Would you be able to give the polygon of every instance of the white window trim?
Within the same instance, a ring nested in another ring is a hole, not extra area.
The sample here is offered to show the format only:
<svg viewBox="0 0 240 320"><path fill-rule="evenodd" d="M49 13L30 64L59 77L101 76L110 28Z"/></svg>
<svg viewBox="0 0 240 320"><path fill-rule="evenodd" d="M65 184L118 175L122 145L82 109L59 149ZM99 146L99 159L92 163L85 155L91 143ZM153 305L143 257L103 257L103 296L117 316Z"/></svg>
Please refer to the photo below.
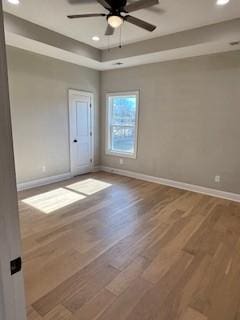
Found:
<svg viewBox="0 0 240 320"><path fill-rule="evenodd" d="M106 123L105 144L105 153L108 155L128 158L135 159L137 158L138 142L138 132L139 112L139 91L127 91L125 92L119 92L107 93L106 96ZM128 95L135 95L136 97L136 116L135 137L135 148L133 153L128 153L113 151L111 151L110 146L110 140L111 140L109 127L110 121L109 107L108 102L110 97L115 97L126 96Z"/></svg>

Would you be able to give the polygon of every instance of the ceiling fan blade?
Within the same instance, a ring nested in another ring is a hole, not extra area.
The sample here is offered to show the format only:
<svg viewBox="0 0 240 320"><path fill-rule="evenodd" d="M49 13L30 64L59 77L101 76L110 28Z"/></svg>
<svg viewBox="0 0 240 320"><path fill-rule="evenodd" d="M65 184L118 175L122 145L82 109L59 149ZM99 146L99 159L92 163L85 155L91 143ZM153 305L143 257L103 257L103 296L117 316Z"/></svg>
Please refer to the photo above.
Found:
<svg viewBox="0 0 240 320"><path fill-rule="evenodd" d="M83 1L79 0L69 0L67 1L71 4L79 4Z"/></svg>
<svg viewBox="0 0 240 320"><path fill-rule="evenodd" d="M107 28L106 29L105 34L106 36L110 36L114 34L115 29L113 28L108 24Z"/></svg>
<svg viewBox="0 0 240 320"><path fill-rule="evenodd" d="M98 3L102 5L105 9L111 10L111 5L109 0L97 0Z"/></svg>
<svg viewBox="0 0 240 320"><path fill-rule="evenodd" d="M67 17L70 19L82 18L95 17L106 16L106 14L102 13L98 13L94 14L82 14L68 15Z"/></svg>
<svg viewBox="0 0 240 320"><path fill-rule="evenodd" d="M159 0L139 0L139 1L132 3L131 3L126 6L125 7L126 12L128 12L128 13L142 9L148 8L155 5L159 4Z"/></svg>
<svg viewBox="0 0 240 320"><path fill-rule="evenodd" d="M110 4L109 0L69 0L67 1L71 4L87 4L91 2L91 3L93 2L97 2L103 6L103 7L107 9L111 9L111 2Z"/></svg>
<svg viewBox="0 0 240 320"><path fill-rule="evenodd" d="M157 27L147 22L137 18L130 15L126 15L124 18L125 21L126 19L126 21L139 27L151 32L155 30L156 28Z"/></svg>

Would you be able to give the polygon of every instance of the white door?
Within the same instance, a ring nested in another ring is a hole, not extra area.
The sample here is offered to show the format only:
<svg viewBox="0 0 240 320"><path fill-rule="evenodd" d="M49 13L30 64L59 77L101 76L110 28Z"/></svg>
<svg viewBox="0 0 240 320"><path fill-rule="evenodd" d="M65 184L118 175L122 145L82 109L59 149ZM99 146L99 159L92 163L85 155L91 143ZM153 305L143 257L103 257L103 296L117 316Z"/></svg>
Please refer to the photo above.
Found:
<svg viewBox="0 0 240 320"><path fill-rule="evenodd" d="M23 278L21 267L20 231L18 218L16 185L15 174L11 128L10 107L9 102L5 45L2 10L2 1L0 0L0 98L0 173L0 320L25 320L26 318L24 295Z"/></svg>
<svg viewBox="0 0 240 320"><path fill-rule="evenodd" d="M92 118L93 108L92 104L93 96L91 93L72 90L69 90L69 112L70 134L70 148L71 168L71 172L73 175L77 175L85 173L92 171L93 165L93 133Z"/></svg>

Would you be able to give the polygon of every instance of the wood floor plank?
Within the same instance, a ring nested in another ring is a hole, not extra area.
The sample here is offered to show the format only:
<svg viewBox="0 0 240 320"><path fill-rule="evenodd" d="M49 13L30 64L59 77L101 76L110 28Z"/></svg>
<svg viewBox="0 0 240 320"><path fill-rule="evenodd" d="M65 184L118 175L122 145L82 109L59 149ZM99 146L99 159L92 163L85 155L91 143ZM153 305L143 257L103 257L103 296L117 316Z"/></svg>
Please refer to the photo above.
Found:
<svg viewBox="0 0 240 320"><path fill-rule="evenodd" d="M164 186L157 184L103 172L99 172L76 177L65 181L19 193L19 205L23 247L23 266L28 309L28 320L183 320L240 320L240 204L225 200ZM49 213L44 212L49 199L43 199L47 192L60 189L68 194L72 192L76 201L68 205L59 206L58 199L51 199L52 207L56 209ZM43 201L38 208L21 201L38 194ZM76 195L84 194L85 198L79 199Z"/></svg>
<svg viewBox="0 0 240 320"><path fill-rule="evenodd" d="M79 271L59 285L47 294L41 298L33 304L34 308L43 316L56 306L62 303L71 311L75 311L79 309L82 305L88 301L110 282L114 279L119 272L114 268L109 265L101 258L95 260L83 269Z"/></svg>
<svg viewBox="0 0 240 320"><path fill-rule="evenodd" d="M206 317L202 314L195 310L191 308L187 308L187 309L180 318L180 320L208 320L207 317Z"/></svg>
<svg viewBox="0 0 240 320"><path fill-rule="evenodd" d="M159 318L162 320L175 319L179 319L179 318L186 308L190 305L192 297L196 290L200 284L209 265L211 261L211 256L201 254L194 257L191 263L186 270L182 274L182 276L178 283L176 287L170 292L165 301L164 307L159 310L157 318Z"/></svg>
<svg viewBox="0 0 240 320"><path fill-rule="evenodd" d="M193 260L193 256L189 254L184 252L177 261L169 270L159 281L158 283L153 285L142 297L136 305L128 316L126 320L149 320L149 319L153 320L158 319L159 310L164 309L165 307L166 300L169 295L175 288L176 292L178 283L184 275L185 272L188 272L188 269Z"/></svg>
<svg viewBox="0 0 240 320"><path fill-rule="evenodd" d="M125 269L115 278L114 278L112 282L108 284L106 288L111 292L117 296L118 296L126 290L132 283L135 280L139 277L149 264L149 262L146 258L139 256Z"/></svg>
<svg viewBox="0 0 240 320"><path fill-rule="evenodd" d="M83 307L78 310L74 313L74 315L76 319L87 320L94 320L99 318L111 304L115 301L117 297L109 291L105 289L104 289L98 293L95 297L85 304L84 303Z"/></svg>
<svg viewBox="0 0 240 320"><path fill-rule="evenodd" d="M163 248L153 261L149 267L144 271L143 276L146 280L150 281L153 283L157 283L160 279L170 268L179 258L183 254L182 251L183 247L204 221L204 217L198 216L196 215L190 220L173 240Z"/></svg>
<svg viewBox="0 0 240 320"><path fill-rule="evenodd" d="M42 317L37 313L38 312L31 307L33 306L28 306L27 309L27 319L30 320L42 320Z"/></svg>
<svg viewBox="0 0 240 320"><path fill-rule="evenodd" d="M31 269L26 266L25 274L29 274L30 280L26 279L25 284L26 292L26 296L27 302L31 304L37 300L41 297L47 294L50 290L63 282L72 275L75 274L76 271L81 262L81 255L75 250L70 250L66 253L64 253L54 258L47 259L43 267L40 271L38 267L34 268L34 262ZM41 279L41 282L38 280Z"/></svg>
<svg viewBox="0 0 240 320"><path fill-rule="evenodd" d="M75 320L71 312L70 312L65 308L61 305L59 305L53 309L47 314L43 317L43 320Z"/></svg>
<svg viewBox="0 0 240 320"><path fill-rule="evenodd" d="M133 282L131 286L111 304L111 306L97 319L100 320L113 320L111 319L123 320L127 319L128 316L132 310L139 301L144 294L151 288L151 284L140 277L140 278Z"/></svg>

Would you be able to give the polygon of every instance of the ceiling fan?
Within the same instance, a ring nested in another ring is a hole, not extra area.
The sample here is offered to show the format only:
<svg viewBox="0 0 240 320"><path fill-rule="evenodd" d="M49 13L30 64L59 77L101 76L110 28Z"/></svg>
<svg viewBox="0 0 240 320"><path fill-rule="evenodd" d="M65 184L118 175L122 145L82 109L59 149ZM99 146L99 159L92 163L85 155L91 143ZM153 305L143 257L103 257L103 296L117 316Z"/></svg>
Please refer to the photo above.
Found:
<svg viewBox="0 0 240 320"><path fill-rule="evenodd" d="M70 19L82 18L95 17L102 17L100 16L106 17L108 24L105 34L108 36L113 35L115 29L121 26L125 20L126 21L150 32L154 31L156 28L156 26L140 19L135 17L127 14L141 9L145 9L153 6L159 4L159 0L139 0L133 3L127 4L127 0L97 0L97 2L103 6L110 13L104 13L82 14L68 15L67 17ZM70 3L74 3L81 2L81 0L69 0Z"/></svg>

